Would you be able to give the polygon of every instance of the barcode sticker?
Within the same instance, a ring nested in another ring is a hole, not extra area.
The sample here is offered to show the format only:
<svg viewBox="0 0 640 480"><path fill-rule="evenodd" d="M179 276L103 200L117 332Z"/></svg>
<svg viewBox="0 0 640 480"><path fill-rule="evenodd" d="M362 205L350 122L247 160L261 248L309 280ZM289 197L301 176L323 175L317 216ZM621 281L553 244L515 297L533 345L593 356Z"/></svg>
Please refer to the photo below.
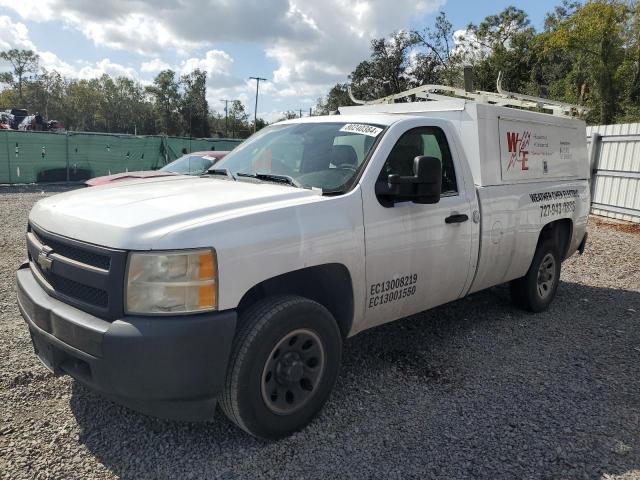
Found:
<svg viewBox="0 0 640 480"><path fill-rule="evenodd" d="M354 133L363 134L368 136L375 137L381 133L383 129L375 126L364 124L355 124L351 123L343 126L340 130L342 132Z"/></svg>

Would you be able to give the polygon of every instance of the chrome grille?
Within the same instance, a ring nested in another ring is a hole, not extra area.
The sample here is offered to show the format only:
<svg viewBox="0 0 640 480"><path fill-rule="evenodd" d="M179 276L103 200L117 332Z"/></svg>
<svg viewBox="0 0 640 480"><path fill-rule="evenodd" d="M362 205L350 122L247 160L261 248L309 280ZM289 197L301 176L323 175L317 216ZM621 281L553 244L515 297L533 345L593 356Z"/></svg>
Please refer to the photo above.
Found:
<svg viewBox="0 0 640 480"><path fill-rule="evenodd" d="M49 238L45 241L39 237L37 233L33 232L35 236L41 244L49 246L51 248L57 253L72 260L106 270L109 270L110 266L110 258L107 256L91 252L63 243L52 238Z"/></svg>
<svg viewBox="0 0 640 480"><path fill-rule="evenodd" d="M126 257L125 251L106 248L82 242L48 232L30 223L27 235L27 244L29 255L30 267L36 278L50 295L76 307L103 318L112 320L122 315L122 295Z"/></svg>

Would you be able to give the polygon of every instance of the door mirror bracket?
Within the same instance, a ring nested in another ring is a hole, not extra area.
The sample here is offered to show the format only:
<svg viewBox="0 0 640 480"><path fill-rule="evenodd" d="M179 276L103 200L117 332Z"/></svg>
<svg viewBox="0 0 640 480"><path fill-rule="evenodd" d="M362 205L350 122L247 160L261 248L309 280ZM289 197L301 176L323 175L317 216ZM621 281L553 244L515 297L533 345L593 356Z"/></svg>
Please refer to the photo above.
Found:
<svg viewBox="0 0 640 480"><path fill-rule="evenodd" d="M375 190L377 196L381 204L385 207L393 207L396 202L409 201L420 204L434 204L439 202L441 193L442 173L442 167L440 159L435 157L423 156L418 156L414 158L413 167L414 176L403 176L396 174L389 174L386 180L381 179L376 183Z"/></svg>

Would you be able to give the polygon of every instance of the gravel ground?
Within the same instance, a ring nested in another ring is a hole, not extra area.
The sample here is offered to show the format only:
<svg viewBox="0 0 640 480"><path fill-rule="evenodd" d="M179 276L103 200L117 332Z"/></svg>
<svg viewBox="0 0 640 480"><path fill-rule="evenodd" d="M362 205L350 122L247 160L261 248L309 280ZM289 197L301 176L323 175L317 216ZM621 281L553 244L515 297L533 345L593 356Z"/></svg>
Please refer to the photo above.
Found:
<svg viewBox="0 0 640 480"><path fill-rule="evenodd" d="M366 332L346 342L343 369L333 394L319 418L305 430L285 440L269 443L255 440L231 425L219 412L212 423L177 423L150 418L110 403L66 377L53 378L33 355L27 331L16 307L13 273L25 255L24 233L29 207L48 192L12 189L0 193L0 446L0 477L8 479L83 478L167 479L172 478L500 478L601 478L640 479L640 385L637 379L640 351L640 231L591 218L588 251L565 262L557 298L548 312L536 315L524 314L511 306L506 288L500 287L425 313Z"/></svg>

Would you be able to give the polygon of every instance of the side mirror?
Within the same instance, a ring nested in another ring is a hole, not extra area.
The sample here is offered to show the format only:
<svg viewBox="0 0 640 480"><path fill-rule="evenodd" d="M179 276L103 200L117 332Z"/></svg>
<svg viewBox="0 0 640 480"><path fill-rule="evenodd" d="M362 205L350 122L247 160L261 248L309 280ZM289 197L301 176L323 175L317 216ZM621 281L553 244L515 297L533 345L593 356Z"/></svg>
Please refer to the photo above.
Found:
<svg viewBox="0 0 640 480"><path fill-rule="evenodd" d="M442 171L441 161L437 158L425 156L416 156L414 160L413 168L414 176L402 176L395 174L388 175L387 181L381 180L377 182L375 191L384 207L391 207L395 203L401 201L410 201L421 204L433 204L439 202L441 193Z"/></svg>

